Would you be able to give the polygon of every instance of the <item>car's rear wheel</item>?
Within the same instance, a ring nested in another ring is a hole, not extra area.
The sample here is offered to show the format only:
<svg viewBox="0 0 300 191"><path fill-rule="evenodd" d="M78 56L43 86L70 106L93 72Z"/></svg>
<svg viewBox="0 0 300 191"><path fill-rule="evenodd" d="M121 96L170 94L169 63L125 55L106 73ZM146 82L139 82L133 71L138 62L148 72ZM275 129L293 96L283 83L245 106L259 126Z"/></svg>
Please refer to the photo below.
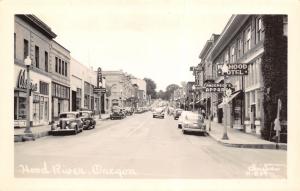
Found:
<svg viewBox="0 0 300 191"><path fill-rule="evenodd" d="M180 124L178 124L178 128L182 129L180 128L182 128Z"/></svg>

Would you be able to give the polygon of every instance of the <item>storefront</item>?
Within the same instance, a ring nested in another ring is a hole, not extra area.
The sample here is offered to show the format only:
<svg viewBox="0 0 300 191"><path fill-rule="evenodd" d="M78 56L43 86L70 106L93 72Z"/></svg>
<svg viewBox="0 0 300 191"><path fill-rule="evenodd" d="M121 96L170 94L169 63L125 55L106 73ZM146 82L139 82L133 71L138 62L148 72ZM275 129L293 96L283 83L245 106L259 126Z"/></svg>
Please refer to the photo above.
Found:
<svg viewBox="0 0 300 191"><path fill-rule="evenodd" d="M52 83L52 112L53 120L57 120L59 116L60 113L65 112L70 110L70 88L66 86L53 82Z"/></svg>
<svg viewBox="0 0 300 191"><path fill-rule="evenodd" d="M35 126L40 125L48 124L51 118L50 113L50 99L49 101L50 94L49 85L51 82L51 78L48 76L41 73L30 70L30 80L31 78L30 86L31 90L30 103L30 111L29 115L30 117L31 125ZM27 112L26 105L27 107L26 95L27 97L26 89L27 79L26 68L19 66L15 66L15 83L16 85L14 91L14 127L26 127Z"/></svg>

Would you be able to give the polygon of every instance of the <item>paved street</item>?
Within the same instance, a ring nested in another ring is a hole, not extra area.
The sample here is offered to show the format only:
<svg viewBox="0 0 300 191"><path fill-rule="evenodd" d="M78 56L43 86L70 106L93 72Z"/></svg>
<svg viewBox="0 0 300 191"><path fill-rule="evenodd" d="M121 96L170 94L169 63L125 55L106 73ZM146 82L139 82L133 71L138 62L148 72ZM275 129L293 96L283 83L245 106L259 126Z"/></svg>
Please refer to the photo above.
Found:
<svg viewBox="0 0 300 191"><path fill-rule="evenodd" d="M85 131L77 135L63 136L49 136L33 141L15 143L15 177L29 177L42 178L46 177L111 178L286 178L286 151L280 150L256 149L234 148L221 145L216 142L208 136L193 134L183 135L180 129L177 128L177 122L172 117L168 116L164 119L153 119L151 112L141 114L137 114L128 117L122 120L108 120L99 122L95 129Z"/></svg>

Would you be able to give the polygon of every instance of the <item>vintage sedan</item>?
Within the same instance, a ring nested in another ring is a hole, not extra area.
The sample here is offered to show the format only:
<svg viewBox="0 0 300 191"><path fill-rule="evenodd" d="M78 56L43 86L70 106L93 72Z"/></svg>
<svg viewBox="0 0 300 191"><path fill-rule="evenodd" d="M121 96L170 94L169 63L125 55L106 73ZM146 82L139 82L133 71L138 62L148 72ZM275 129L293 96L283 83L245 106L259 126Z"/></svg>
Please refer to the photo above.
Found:
<svg viewBox="0 0 300 191"><path fill-rule="evenodd" d="M111 120L116 119L122 119L126 117L125 113L122 108L121 108L118 106L113 106L112 109L110 116L110 118Z"/></svg>
<svg viewBox="0 0 300 191"><path fill-rule="evenodd" d="M83 124L83 129L91 129L95 128L96 123L93 112L91 111L80 111L80 116L82 117L80 117Z"/></svg>
<svg viewBox="0 0 300 191"><path fill-rule="evenodd" d="M156 108L153 112L153 118L164 118L165 109L162 107L158 107L160 108Z"/></svg>
<svg viewBox="0 0 300 191"><path fill-rule="evenodd" d="M80 117L80 113L78 112L64 112L59 114L59 118L58 122L52 124L51 127L51 132L52 134L60 132L72 132L75 134L76 134L83 131L83 125Z"/></svg>
<svg viewBox="0 0 300 191"><path fill-rule="evenodd" d="M184 135L187 132L200 132L204 134L206 133L206 126L204 122L204 119L202 115L197 113L196 113L191 112L187 113L183 119L182 126L182 131Z"/></svg>

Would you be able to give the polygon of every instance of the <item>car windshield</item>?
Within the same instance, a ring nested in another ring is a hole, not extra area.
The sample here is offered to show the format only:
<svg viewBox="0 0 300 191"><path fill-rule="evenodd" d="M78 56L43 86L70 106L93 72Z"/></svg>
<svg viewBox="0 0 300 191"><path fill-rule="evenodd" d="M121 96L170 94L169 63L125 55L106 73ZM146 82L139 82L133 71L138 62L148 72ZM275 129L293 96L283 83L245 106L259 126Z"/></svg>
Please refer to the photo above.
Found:
<svg viewBox="0 0 300 191"><path fill-rule="evenodd" d="M59 117L62 118L75 118L75 114L71 113L63 113L62 115L61 113Z"/></svg>
<svg viewBox="0 0 300 191"><path fill-rule="evenodd" d="M157 108L156 107L155 112L162 112L163 110L163 108Z"/></svg>
<svg viewBox="0 0 300 191"><path fill-rule="evenodd" d="M82 112L81 116L82 114L82 117L89 117L90 116L88 112Z"/></svg>

